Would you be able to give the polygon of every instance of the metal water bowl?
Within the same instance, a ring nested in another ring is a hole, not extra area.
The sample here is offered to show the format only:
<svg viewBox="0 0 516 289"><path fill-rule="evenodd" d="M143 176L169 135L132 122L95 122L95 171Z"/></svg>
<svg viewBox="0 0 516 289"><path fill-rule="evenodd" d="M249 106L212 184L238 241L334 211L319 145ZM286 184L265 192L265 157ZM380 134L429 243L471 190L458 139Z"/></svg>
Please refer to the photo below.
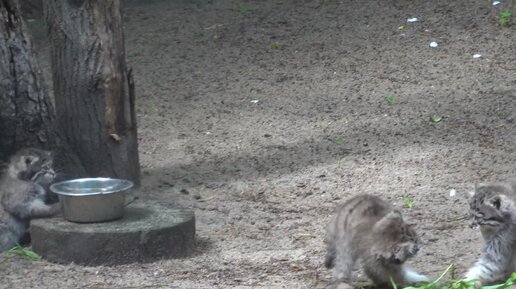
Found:
<svg viewBox="0 0 516 289"><path fill-rule="evenodd" d="M103 222L118 219L123 216L125 204L125 192L132 188L134 184L129 180L106 178L84 178L80 179L75 179L56 183L50 186L50 190L58 195L62 206L62 210L64 218L69 221L81 223Z"/></svg>

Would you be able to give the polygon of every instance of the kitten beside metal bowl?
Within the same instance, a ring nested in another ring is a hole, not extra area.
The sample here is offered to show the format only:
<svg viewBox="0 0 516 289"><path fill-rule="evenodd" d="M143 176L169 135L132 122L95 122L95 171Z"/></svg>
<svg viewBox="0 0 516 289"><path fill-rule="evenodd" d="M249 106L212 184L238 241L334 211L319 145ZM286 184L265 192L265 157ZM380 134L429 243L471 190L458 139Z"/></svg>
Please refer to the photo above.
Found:
<svg viewBox="0 0 516 289"><path fill-rule="evenodd" d="M133 182L128 180L108 178L83 178L81 179L75 179L56 183L50 186L50 190L58 195L62 206L63 215L66 220L79 223L103 222L118 219L123 216L125 204L125 192L133 187Z"/></svg>

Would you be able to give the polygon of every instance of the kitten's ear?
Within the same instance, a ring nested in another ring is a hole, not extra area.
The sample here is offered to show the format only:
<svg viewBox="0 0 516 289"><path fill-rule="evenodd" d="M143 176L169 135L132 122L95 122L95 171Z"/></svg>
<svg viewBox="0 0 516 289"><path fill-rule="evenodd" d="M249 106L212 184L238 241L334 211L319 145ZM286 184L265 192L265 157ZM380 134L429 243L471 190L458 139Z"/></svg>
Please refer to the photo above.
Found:
<svg viewBox="0 0 516 289"><path fill-rule="evenodd" d="M381 219L374 225L373 230L375 230L378 232L384 232L385 230L392 231L396 231L400 229L403 222L403 218L400 212L396 210L390 212Z"/></svg>
<svg viewBox="0 0 516 289"><path fill-rule="evenodd" d="M403 220L402 214L398 210L394 210L388 213L388 214L384 216L384 219L393 220Z"/></svg>
<svg viewBox="0 0 516 289"><path fill-rule="evenodd" d="M488 200L488 204L500 211L505 212L514 211L515 207L514 201L510 199L510 198L503 194L501 194L493 197Z"/></svg>
<svg viewBox="0 0 516 289"><path fill-rule="evenodd" d="M479 184L475 182L474 184L474 188L473 191L470 191L465 194L466 199L470 200L475 196L479 186Z"/></svg>

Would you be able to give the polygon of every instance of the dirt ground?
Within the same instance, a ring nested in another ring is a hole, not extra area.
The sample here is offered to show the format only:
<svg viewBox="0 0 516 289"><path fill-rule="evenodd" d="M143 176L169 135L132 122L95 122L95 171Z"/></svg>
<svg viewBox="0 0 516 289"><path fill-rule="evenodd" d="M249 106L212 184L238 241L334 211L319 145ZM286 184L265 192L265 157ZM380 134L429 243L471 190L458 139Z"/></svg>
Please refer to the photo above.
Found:
<svg viewBox="0 0 516 289"><path fill-rule="evenodd" d="M140 201L153 200L194 209L197 221L197 252L190 258L111 267L86 267L12 258L1 264L1 288L325 288L332 278L324 266L324 229L336 204L354 195L368 193L381 196L399 207L416 224L424 246L410 264L434 279L451 263L456 264L460 275L474 261L481 245L480 234L469 227L465 195L476 182L506 180L514 178L516 159L516 35L514 27L497 27L497 16L501 9L484 0L429 1L423 0L350 1L328 0L268 0L254 1L226 0L138 1L124 1L127 60L134 69L137 84L140 155L143 175ZM41 19L36 17L30 25L35 32L43 67L48 76L48 50L42 36ZM405 197L414 200L411 210L404 205ZM357 270L357 287L366 278ZM430 119L434 115L442 120L434 124ZM414 23L406 23L413 16L419 19ZM439 43L437 48L430 48L431 41ZM450 190L457 190L456 197L450 196ZM385 99L392 95L392 105Z"/></svg>

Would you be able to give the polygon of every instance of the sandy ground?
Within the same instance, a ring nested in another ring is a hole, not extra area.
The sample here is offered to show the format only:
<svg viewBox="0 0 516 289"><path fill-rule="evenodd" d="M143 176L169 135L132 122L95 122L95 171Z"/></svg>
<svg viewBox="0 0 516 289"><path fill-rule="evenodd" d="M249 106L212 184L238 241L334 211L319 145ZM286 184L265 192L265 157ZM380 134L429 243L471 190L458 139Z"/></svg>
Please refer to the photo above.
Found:
<svg viewBox="0 0 516 289"><path fill-rule="evenodd" d="M451 263L457 264L459 274L472 264L481 246L480 233L468 227L466 202L463 195L472 189L475 182L505 180L514 178L516 129L516 34L513 27L499 28L496 18L501 8L493 7L489 1L470 0L444 1L405 1L271 0L253 1L227 0L124 1L127 59L134 70L137 83L140 156L143 175L142 198L194 209L197 220L197 252L190 258L111 267L90 267L34 262L15 257L0 264L2 288L326 288L331 276L324 266L324 228L336 204L349 197L364 193L379 195L400 207L409 219L416 223L424 245L417 257L410 262L416 269L435 278ZM48 54L43 42L40 52L44 69L48 71ZM404 207L404 198L413 198L413 208ZM442 118L437 124L430 121L432 114ZM359 271L355 274L359 284L365 278ZM405 23L410 17L418 17L419 22ZM387 103L386 96L393 96L393 105ZM438 43L437 49L428 46L433 40ZM457 190L457 196L449 197L452 189ZM37 32L37 20L30 25Z"/></svg>

